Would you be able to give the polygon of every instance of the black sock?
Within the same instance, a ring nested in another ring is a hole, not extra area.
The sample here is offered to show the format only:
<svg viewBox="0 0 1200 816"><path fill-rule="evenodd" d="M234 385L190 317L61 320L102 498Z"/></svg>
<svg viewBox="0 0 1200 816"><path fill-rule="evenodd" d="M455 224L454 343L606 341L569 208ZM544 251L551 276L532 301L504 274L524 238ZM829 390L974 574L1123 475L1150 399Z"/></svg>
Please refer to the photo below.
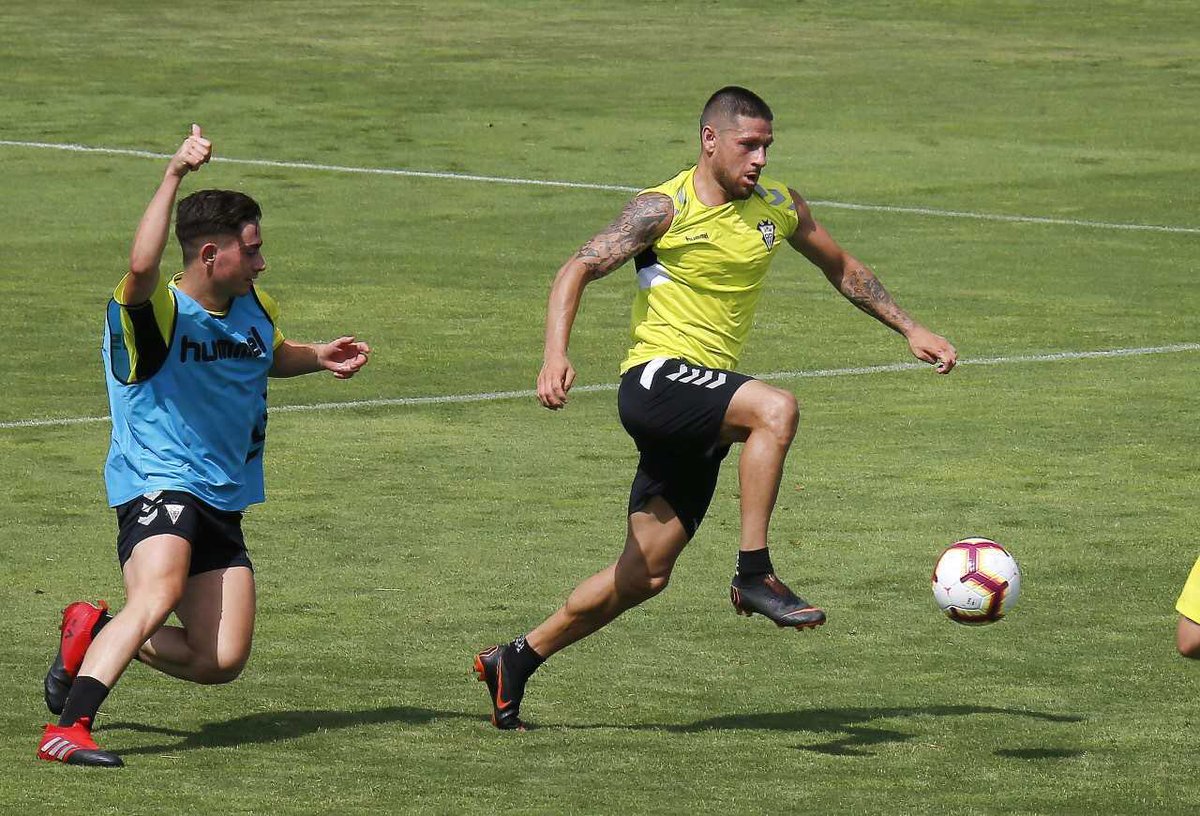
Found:
<svg viewBox="0 0 1200 816"><path fill-rule="evenodd" d="M73 683L65 703L59 722L59 726L71 726L81 718L87 717L93 724L99 708L109 693L109 688L95 678L88 676L77 676Z"/></svg>
<svg viewBox="0 0 1200 816"><path fill-rule="evenodd" d="M745 577L751 577L773 573L773 569L768 548L749 551L739 550L737 558L736 574Z"/></svg>
<svg viewBox="0 0 1200 816"><path fill-rule="evenodd" d="M508 669L518 677L522 683L545 661L528 643L523 635L511 642L512 648L506 652Z"/></svg>
<svg viewBox="0 0 1200 816"><path fill-rule="evenodd" d="M112 620L114 616L107 612L103 612L94 625L92 631L92 635L93 639L97 636L104 627ZM143 662L140 653L134 655L134 659Z"/></svg>
<svg viewBox="0 0 1200 816"><path fill-rule="evenodd" d="M113 616L107 612L103 612L94 625L91 633L93 638L97 635L107 623L113 619Z"/></svg>

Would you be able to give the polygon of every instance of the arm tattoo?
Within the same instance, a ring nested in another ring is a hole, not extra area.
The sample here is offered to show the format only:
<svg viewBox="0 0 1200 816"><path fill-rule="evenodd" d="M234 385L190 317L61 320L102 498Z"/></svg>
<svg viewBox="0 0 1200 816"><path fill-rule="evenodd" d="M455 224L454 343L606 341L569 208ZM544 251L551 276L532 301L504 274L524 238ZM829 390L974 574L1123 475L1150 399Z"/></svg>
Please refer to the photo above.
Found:
<svg viewBox="0 0 1200 816"><path fill-rule="evenodd" d="M634 198L611 225L588 241L574 256L586 267L589 280L597 280L607 275L632 257L652 244L654 240L662 235L673 216L673 205L671 199L657 193Z"/></svg>
<svg viewBox="0 0 1200 816"><path fill-rule="evenodd" d="M898 331L903 332L912 327L914 322L894 301L882 284L869 269L857 265L846 271L841 278L839 289L845 297L859 309Z"/></svg>

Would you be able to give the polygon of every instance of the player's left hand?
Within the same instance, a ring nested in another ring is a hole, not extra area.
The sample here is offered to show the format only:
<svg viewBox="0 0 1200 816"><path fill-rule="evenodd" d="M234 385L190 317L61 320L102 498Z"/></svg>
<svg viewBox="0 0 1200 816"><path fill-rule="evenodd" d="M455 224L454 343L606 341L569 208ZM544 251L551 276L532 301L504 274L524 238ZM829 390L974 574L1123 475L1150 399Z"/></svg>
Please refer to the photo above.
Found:
<svg viewBox="0 0 1200 816"><path fill-rule="evenodd" d="M948 374L954 367L957 360L957 352L955 348L948 340L922 327L918 327L908 334L907 338L911 351L917 358L934 366L938 374Z"/></svg>
<svg viewBox="0 0 1200 816"><path fill-rule="evenodd" d="M331 372L337 379L347 379L351 377L368 362L370 351L368 343L358 341L352 336L344 336L317 347L317 357L323 367Z"/></svg>

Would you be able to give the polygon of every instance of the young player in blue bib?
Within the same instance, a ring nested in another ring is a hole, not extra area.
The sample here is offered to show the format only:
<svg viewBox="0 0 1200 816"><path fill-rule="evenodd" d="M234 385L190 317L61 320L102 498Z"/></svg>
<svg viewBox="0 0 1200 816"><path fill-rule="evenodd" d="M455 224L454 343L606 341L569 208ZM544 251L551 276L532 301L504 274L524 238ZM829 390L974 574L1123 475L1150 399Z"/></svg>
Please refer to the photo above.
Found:
<svg viewBox="0 0 1200 816"><path fill-rule="evenodd" d="M344 380L368 362L369 346L347 335L325 344L301 344L283 337L277 305L255 283L264 269L259 204L241 192L202 190L179 201L174 228L183 253L184 270L169 281L159 271L181 179L210 160L212 147L196 124L173 158L134 235L129 271L117 286L107 308L103 355L112 421L111 445L104 472L108 499L118 515L118 555L127 595L125 606L111 617L106 606L77 601L64 610L59 651L45 679L45 699L59 723L47 725L38 749L38 758L80 765L120 766L118 755L97 748L90 729L104 699L133 658L173 676L199 683L226 683L238 677L250 653L255 613L255 580L241 530L242 510L265 499L262 462L267 420L267 380L327 370ZM163 625L173 611L183 626Z"/></svg>

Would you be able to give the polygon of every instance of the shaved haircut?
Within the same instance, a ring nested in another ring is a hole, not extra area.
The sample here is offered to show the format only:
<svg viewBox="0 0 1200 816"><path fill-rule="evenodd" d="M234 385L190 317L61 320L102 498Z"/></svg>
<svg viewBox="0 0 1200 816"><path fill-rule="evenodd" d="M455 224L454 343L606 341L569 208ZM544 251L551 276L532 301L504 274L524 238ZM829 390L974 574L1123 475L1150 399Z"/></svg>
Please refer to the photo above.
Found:
<svg viewBox="0 0 1200 816"><path fill-rule="evenodd" d="M740 86L726 86L713 94L704 106L700 120L701 128L708 124L715 127L718 120L729 123L734 122L737 116L761 119L768 121L773 121L773 114L766 102L753 92Z"/></svg>

